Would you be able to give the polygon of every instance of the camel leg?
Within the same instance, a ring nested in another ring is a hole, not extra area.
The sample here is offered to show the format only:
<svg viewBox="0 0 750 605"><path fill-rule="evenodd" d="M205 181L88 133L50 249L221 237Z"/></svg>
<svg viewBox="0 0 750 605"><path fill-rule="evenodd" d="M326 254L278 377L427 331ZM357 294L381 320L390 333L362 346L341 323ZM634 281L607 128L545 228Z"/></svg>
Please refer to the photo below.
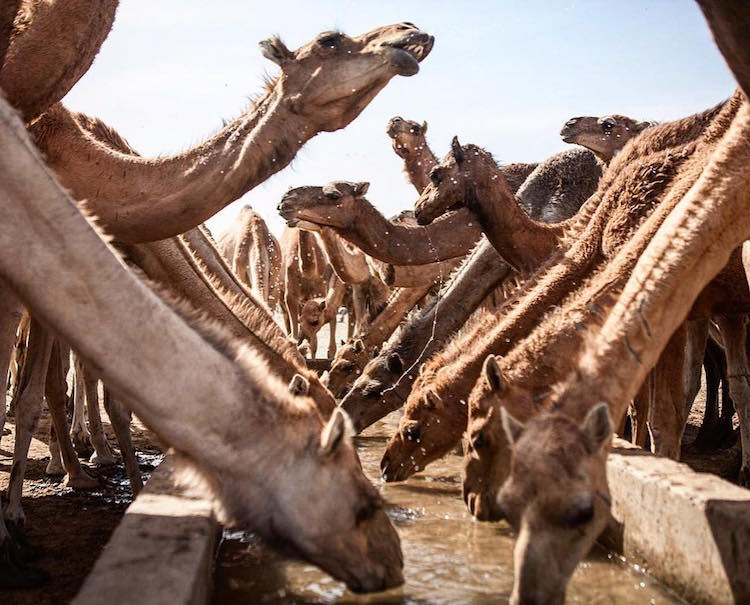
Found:
<svg viewBox="0 0 750 605"><path fill-rule="evenodd" d="M739 420L742 449L742 464L739 477L739 483L744 486L750 486L750 374L746 351L746 316L719 316L717 320L726 351L727 371L730 394L736 408Z"/></svg>
<svg viewBox="0 0 750 605"><path fill-rule="evenodd" d="M14 348L16 331L21 318L22 308L20 301L8 291L0 291L0 368L8 368L10 363ZM5 423L6 415L6 406L5 395L3 395L0 405L0 439L1 439Z"/></svg>
<svg viewBox="0 0 750 605"><path fill-rule="evenodd" d="M81 377L81 382L84 389L90 429L91 440L94 450L89 462L102 466L115 465L116 459L104 432L101 420L98 391L98 377L87 369L81 359L76 355L76 375Z"/></svg>
<svg viewBox="0 0 750 605"><path fill-rule="evenodd" d="M685 417L687 418L694 402L700 390L701 380L701 371L705 360L705 356L709 333L709 319L702 320L692 320L686 322L687 332L687 341L685 361L685 378L686 406Z"/></svg>
<svg viewBox="0 0 750 605"><path fill-rule="evenodd" d="M91 489L99 486L99 481L87 473L80 463L69 437L69 429L66 416L66 382L65 378L67 369L68 349L55 340L53 344L45 386L47 402L55 432L59 444L63 467L67 473L66 486L78 489Z"/></svg>
<svg viewBox="0 0 750 605"><path fill-rule="evenodd" d="M333 359L335 355L337 347L336 344L337 311L336 308L332 313L329 322L329 340L328 355L328 359Z"/></svg>
<svg viewBox="0 0 750 605"><path fill-rule="evenodd" d="M143 486L141 475L131 438L130 429L130 413L117 399L112 397L105 384L104 395L104 406L109 418L120 448L121 454L134 497L138 495Z"/></svg>
<svg viewBox="0 0 750 605"><path fill-rule="evenodd" d="M633 401L631 408L631 425L632 433L631 442L642 448L646 447L647 422L650 406L651 382L651 374L649 374L640 389Z"/></svg>
<svg viewBox="0 0 750 605"><path fill-rule="evenodd" d="M79 456L88 457L93 453L91 445L92 441L86 422L86 395L84 379L81 369L82 364L77 355L74 355L74 377L73 396L74 400L73 417L70 434L74 447Z"/></svg>
<svg viewBox="0 0 750 605"><path fill-rule="evenodd" d="M649 416L653 453L679 461L681 440L687 418L685 400L685 361L687 337L687 329L684 322L672 336L653 370L654 374L653 396L649 412Z"/></svg>
<svg viewBox="0 0 750 605"><path fill-rule="evenodd" d="M362 284L355 284L352 288L352 299L353 315L355 322L354 334L349 336L349 338L360 336L365 330L365 326L367 311L366 293Z"/></svg>
<svg viewBox="0 0 750 605"><path fill-rule="evenodd" d="M285 301L290 324L290 333L295 340L297 340L299 336L299 308L298 299L296 295L288 289L285 295Z"/></svg>

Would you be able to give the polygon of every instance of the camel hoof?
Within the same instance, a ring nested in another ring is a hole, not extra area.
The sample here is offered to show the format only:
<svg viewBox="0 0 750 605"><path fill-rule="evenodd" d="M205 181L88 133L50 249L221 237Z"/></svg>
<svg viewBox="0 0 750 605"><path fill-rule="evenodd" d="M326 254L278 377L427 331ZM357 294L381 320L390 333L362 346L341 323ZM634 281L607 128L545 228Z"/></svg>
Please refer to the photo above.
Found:
<svg viewBox="0 0 750 605"><path fill-rule="evenodd" d="M88 435L82 433L71 435L72 444L79 458L89 458L95 450L92 448Z"/></svg>
<svg viewBox="0 0 750 605"><path fill-rule="evenodd" d="M738 481L739 485L746 488L750 487L750 468L743 465L740 471Z"/></svg>
<svg viewBox="0 0 750 605"><path fill-rule="evenodd" d="M100 488L100 483L98 479L88 474L85 470L81 469L81 472L78 476L74 477L67 475L64 486L70 488L83 490Z"/></svg>
<svg viewBox="0 0 750 605"><path fill-rule="evenodd" d="M91 456L89 460L90 463L100 466L111 466L116 464L116 459L114 455L110 452L104 453L100 455L95 451Z"/></svg>
<svg viewBox="0 0 750 605"><path fill-rule="evenodd" d="M49 476L57 477L64 476L66 472L59 461L53 458L48 462L44 472Z"/></svg>

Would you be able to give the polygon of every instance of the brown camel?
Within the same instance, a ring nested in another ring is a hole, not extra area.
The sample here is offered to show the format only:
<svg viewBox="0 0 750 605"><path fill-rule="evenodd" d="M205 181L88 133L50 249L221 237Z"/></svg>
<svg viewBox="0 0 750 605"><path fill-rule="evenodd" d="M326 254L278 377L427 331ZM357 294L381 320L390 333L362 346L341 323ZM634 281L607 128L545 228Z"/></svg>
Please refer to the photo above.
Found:
<svg viewBox="0 0 750 605"><path fill-rule="evenodd" d="M360 591L378 590L402 583L402 559L397 536L372 485L365 479L350 440L346 436L344 414L337 412L325 427L312 401L292 396L252 352L239 348L216 327L197 332L186 319L172 311L125 267L54 179L10 106L0 101L0 148L13 151L0 156L1 191L0 224L14 226L0 232L0 274L34 316L39 317L86 359L100 369L104 380L162 440L176 449L210 485L223 507L222 515L280 543ZM111 355L117 351L139 351L139 355ZM23 255L24 263L14 261Z"/></svg>
<svg viewBox="0 0 750 605"><path fill-rule="evenodd" d="M362 371L379 346L390 337L412 308L428 293L430 286L425 286L421 288L402 288L396 289L388 300L386 306L375 318L361 337L347 343L338 349L332 363L327 378L324 383L337 399L343 398L352 383Z"/></svg>
<svg viewBox="0 0 750 605"><path fill-rule="evenodd" d="M193 228L288 164L302 145L319 132L338 130L350 123L395 75L414 75L418 70L418 64L431 50L433 38L409 23L378 28L355 38L329 31L292 53L277 37L264 41L260 45L265 56L280 66L280 74L258 101L211 138L194 148L170 157L138 158L121 154L99 143L77 124L72 114L60 105L53 106L30 127L34 138L60 180L77 199L86 200L87 207L117 240L129 242L156 240L176 235Z"/></svg>
<svg viewBox="0 0 750 605"><path fill-rule="evenodd" d="M279 306L284 313L282 263L280 244L269 230L263 218L248 205L244 205L233 224L219 237L218 248L230 264L233 271L243 283L254 291L258 299L262 301L273 311Z"/></svg>
<svg viewBox="0 0 750 605"><path fill-rule="evenodd" d="M654 124L650 122L638 121L623 115L614 114L600 117L590 116L574 117L567 121L559 134L566 143L577 144L587 148L594 152L598 158L606 164L610 162L616 153L620 151L627 141Z"/></svg>
<svg viewBox="0 0 750 605"><path fill-rule="evenodd" d="M301 344L305 339L309 344L311 357L315 359L317 350L317 334L324 324L329 323L329 338L328 359L333 358L336 352L336 324L338 311L342 304L347 291L347 285L336 276L332 274L329 279L328 292L324 298L315 298L305 301L300 310L299 323L299 334L298 343Z"/></svg>
<svg viewBox="0 0 750 605"><path fill-rule="evenodd" d="M112 26L118 4L118 0L107 0L96 2L89 0L54 0L47 2L21 2L12 0L4 2L0 20L7 25L9 16L13 14L6 53L0 43L0 87L9 101L20 113L28 124L53 105L61 100L91 65Z"/></svg>
<svg viewBox="0 0 750 605"><path fill-rule="evenodd" d="M384 262L396 265L420 265L465 256L471 249L481 234L477 221L466 211L451 214L427 227L412 226L401 222L390 222L364 198L368 188L369 183L351 183L342 181L330 183L324 187L310 186L295 188L285 194L277 209L290 225L303 221L333 228L341 236L354 244L366 254Z"/></svg>
<svg viewBox="0 0 750 605"><path fill-rule="evenodd" d="M670 194L688 186L704 154L715 142L716 132L727 127L739 104L737 98L733 101L698 115L646 131L618 155L599 188L568 228L574 233L561 249L549 259L522 290L493 329L477 331L474 346L449 359L442 357L430 362L409 395L413 412L404 416L402 427L416 419L428 390L446 407L453 409L462 407L479 375L482 365L489 354L503 355L530 332L548 310L562 303L571 291L615 253L668 188L667 184L678 183ZM429 447L433 441L440 446L451 441L443 433L451 427L453 444L457 443L464 427L447 423L439 425L434 421L420 428L425 440L418 450L405 441L402 433L395 434L384 457L382 468L390 476L408 476L412 472L412 460L423 469L426 461L444 454L451 448L431 452ZM678 145L681 154L675 162L673 151ZM688 178L678 179L681 168Z"/></svg>

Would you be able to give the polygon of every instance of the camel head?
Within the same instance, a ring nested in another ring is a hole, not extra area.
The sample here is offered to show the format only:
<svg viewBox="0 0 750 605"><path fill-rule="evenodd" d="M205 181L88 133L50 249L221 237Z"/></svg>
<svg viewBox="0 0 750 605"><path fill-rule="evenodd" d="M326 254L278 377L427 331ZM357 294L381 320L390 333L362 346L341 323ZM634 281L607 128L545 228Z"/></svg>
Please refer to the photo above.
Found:
<svg viewBox="0 0 750 605"><path fill-rule="evenodd" d="M370 360L360 375L342 400L340 406L348 413L357 432L368 426L383 416L381 411L385 405L390 410L396 409L403 404L405 396L401 394L397 388L400 378L406 368L400 354L386 345L377 356Z"/></svg>
<svg viewBox="0 0 750 605"><path fill-rule="evenodd" d="M288 49L281 40L275 37L262 41L260 45L263 55L281 67L281 73L277 84L291 112L299 116L316 131L334 131L345 127L363 110L395 75L411 76L419 72L419 64L431 51L435 38L410 23L405 22L377 28L359 36L351 37L336 31L324 32L315 39L295 51Z"/></svg>
<svg viewBox="0 0 750 605"><path fill-rule="evenodd" d="M623 148L626 143L652 124L649 122L637 121L625 116L616 114L601 117L589 116L572 118L566 122L560 133L564 142L581 145L591 150L605 162L609 162L616 153Z"/></svg>
<svg viewBox="0 0 750 605"><path fill-rule="evenodd" d="M326 303L325 298L313 298L305 302L302 307L299 314L300 328L300 340L307 338L308 342L311 342L326 321Z"/></svg>
<svg viewBox="0 0 750 605"><path fill-rule="evenodd" d="M365 346L361 339L355 339L352 341L345 343L337 349L325 382L325 386L333 393L334 397L338 400L342 399L347 393L349 388L360 372L359 368L363 366L364 358L367 354Z"/></svg>
<svg viewBox="0 0 750 605"><path fill-rule="evenodd" d="M279 441L277 451L268 452L266 479L262 485L255 485L249 494L235 493L238 485L254 485L249 481L242 483L235 474L225 474L223 489L234 497L224 499L230 517L242 522L243 515L254 517L252 525L272 544L318 566L356 592L372 592L399 585L403 582L403 562L399 538L384 509L380 495L364 474L350 435L351 431L346 413L337 408L325 426L320 421L311 423L297 396L298 411L287 417L283 427L288 437ZM248 439L241 417L236 420L239 439ZM302 447L289 447L290 439ZM240 460L243 454L240 449L237 454ZM310 401L309 410L314 411Z"/></svg>
<svg viewBox="0 0 750 605"><path fill-rule="evenodd" d="M491 355L485 360L482 373L469 398L468 422L464 438L463 497L472 515L480 521L498 521L504 516L496 504L497 492L510 473L510 445L502 426L500 413L502 394L508 390L507 382L503 377L495 357Z"/></svg>
<svg viewBox="0 0 750 605"><path fill-rule="evenodd" d="M390 119L387 126L386 131L388 135L392 140L392 146L397 155L405 159L414 156L418 156L426 144L425 137L427 129L427 123L423 122L422 124L396 116Z"/></svg>
<svg viewBox="0 0 750 605"><path fill-rule="evenodd" d="M476 187L483 179L483 168L490 165L496 169L496 164L489 153L474 145L461 146L454 136L451 150L440 163L433 167L429 174L430 183L422 192L415 206L415 216L420 225L427 225L446 212L463 206L470 207L476 196Z"/></svg>
<svg viewBox="0 0 750 605"><path fill-rule="evenodd" d="M291 189L285 194L277 207L280 214L287 222L290 227L296 226L315 229L310 224L341 229L351 228L356 222L359 215L358 207L369 187L369 183L354 183L343 181L329 183L323 187L313 186L307 186Z"/></svg>
<svg viewBox="0 0 750 605"><path fill-rule="evenodd" d="M381 461L381 471L383 479L388 482L401 481L424 469L426 465L448 453L455 445L452 428L458 423L462 428L465 424L466 406L448 404L436 387L436 373L422 369L408 397L398 429L389 441Z"/></svg>
<svg viewBox="0 0 750 605"><path fill-rule="evenodd" d="M555 411L539 415L524 425L501 407L501 418L506 437L512 445L510 476L499 491L497 505L517 534L514 550L514 584L510 603L563 603L567 584L576 566L587 553L609 520L610 501L606 478L605 464L613 427L607 404L602 403L591 408L581 423L562 413Z"/></svg>

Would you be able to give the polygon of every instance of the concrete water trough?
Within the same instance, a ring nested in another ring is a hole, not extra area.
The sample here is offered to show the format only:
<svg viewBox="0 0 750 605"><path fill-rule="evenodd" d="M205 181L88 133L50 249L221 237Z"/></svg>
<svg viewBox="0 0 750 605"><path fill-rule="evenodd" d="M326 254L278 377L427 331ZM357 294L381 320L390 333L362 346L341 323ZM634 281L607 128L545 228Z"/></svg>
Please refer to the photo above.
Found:
<svg viewBox="0 0 750 605"><path fill-rule="evenodd" d="M639 564L690 603L750 603L750 492L710 474L695 472L686 465L654 456L617 438L608 462L608 474L613 503L613 522L602 538L605 545L624 555L629 562ZM172 461L169 457L155 472L143 492L129 508L73 603L77 605L91 605L102 602L102 594L110 605L136 605L159 603L194 605L209 602L213 583L213 566L220 528L211 501L194 489L179 487L175 481Z"/></svg>

